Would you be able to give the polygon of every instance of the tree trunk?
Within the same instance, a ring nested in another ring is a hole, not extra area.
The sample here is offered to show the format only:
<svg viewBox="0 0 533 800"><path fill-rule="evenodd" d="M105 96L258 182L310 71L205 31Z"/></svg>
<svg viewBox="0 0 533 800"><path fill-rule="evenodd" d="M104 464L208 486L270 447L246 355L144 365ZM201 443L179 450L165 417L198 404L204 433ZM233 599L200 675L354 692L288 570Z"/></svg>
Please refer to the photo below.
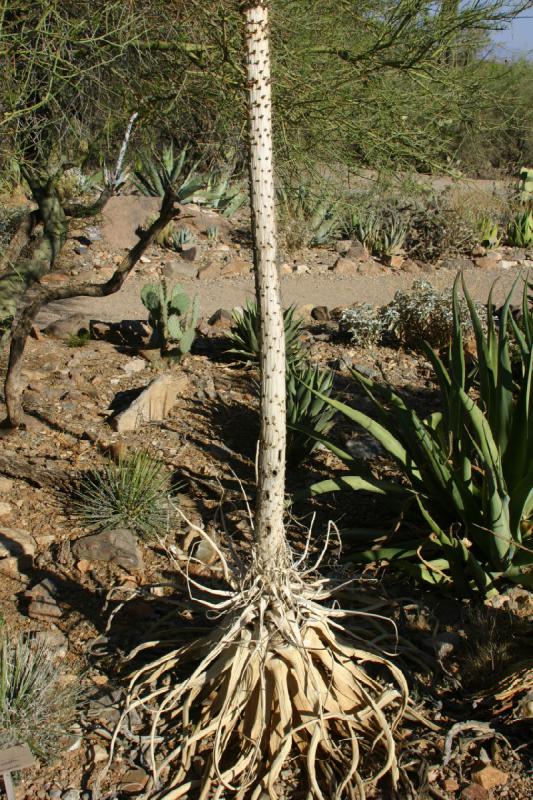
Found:
<svg viewBox="0 0 533 800"><path fill-rule="evenodd" d="M244 16L247 65L250 154L250 185L257 303L260 317L261 354L260 359L261 378L260 409L261 422L258 465L258 484L255 526L257 566L266 579L286 567L289 560L284 528L285 451L286 443L285 376L285 347L284 326L279 294L279 281L276 263L276 234L272 142L270 66L268 12L268 0L245 0L241 5Z"/></svg>

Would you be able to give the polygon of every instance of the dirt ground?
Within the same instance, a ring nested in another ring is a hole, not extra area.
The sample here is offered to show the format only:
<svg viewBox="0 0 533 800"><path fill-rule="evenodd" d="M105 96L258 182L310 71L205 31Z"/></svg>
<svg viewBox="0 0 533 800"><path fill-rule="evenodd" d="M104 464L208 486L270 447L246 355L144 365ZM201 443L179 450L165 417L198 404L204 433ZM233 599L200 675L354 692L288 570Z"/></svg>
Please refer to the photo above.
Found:
<svg viewBox="0 0 533 800"><path fill-rule="evenodd" d="M30 339L24 361L26 428L3 436L0 453L6 478L0 485L0 525L30 534L36 545L31 564L0 558L0 608L10 631L56 632L65 640L57 652L58 666L80 686L83 698L78 722L59 760L17 776L17 800L112 800L143 795L142 788L130 789L132 770L141 782L148 769L146 754L134 741L140 721L134 719L98 799L94 781L108 758L115 708L125 693L120 658L149 634L168 598L184 603L187 612L176 613L176 626L184 629L198 619L178 569L193 551L199 559L195 575L211 583L221 579L211 553L198 551L199 539L185 522L162 533L160 542L137 542L142 562L138 569L75 557L71 544L90 532L73 505L73 492L84 471L101 468L119 455L145 449L162 462L178 489L178 502L191 521L203 524L226 548L229 538L243 558L249 557L251 532L243 492L253 506L255 454L258 428L256 368L227 355L224 326L204 323L192 353L171 370L188 381L167 417L121 435L113 429L113 415L169 367L138 356L146 342L132 341L126 328L122 339L104 336L79 348L42 333ZM510 589L496 606L473 612L471 605L425 591L385 569L358 572L351 563L349 540L342 553L332 553L330 568L361 579L390 603L390 615L415 652L401 662L419 707L439 726L435 731L413 722L404 725L399 742L401 780L397 793L382 785L368 796L385 800L529 800L533 795L531 720L518 716L517 707L531 683L531 671L516 680L502 700L495 696L503 667L496 657L502 635L511 653L525 655L531 647L532 597ZM377 267L375 274L338 275L329 269L339 254L333 249L301 253L291 266L305 265L310 271L281 277L284 304L337 307L357 302L383 304L420 277L441 288L452 285L456 272L433 265L410 272ZM396 347L356 348L340 338L335 322L316 323L307 314L302 344L309 359L333 370L336 390L349 401L356 395L342 363L346 360L373 373L378 368L394 387L405 392L422 411L432 410L438 400L429 365L421 355ZM387 531L397 523L396 510L368 496L344 494L294 508L289 534L292 547L301 553L312 512L317 514L311 547L320 548L329 518L343 528L367 526ZM147 320L138 292L147 281L156 281L175 255L155 247L117 295L101 300L76 299L44 308L38 320L39 328L75 313L101 321ZM188 292L199 294L204 319L218 309L241 305L253 292L252 274L224 277L179 279ZM79 235L67 243L60 270L93 271L105 278L123 253L103 238L79 248ZM341 468L333 454L320 448L298 469L288 473L289 493ZM485 300L494 278L499 278L494 300L502 300L519 268L467 270L466 283L476 299ZM33 615L28 590L48 580L58 612L51 620ZM339 445L351 447L382 463L369 447L368 436L341 422L332 434ZM494 788L484 789L474 776L488 765L500 774ZM250 260L249 246L243 245L229 256ZM280 800L289 797L291 770L280 788ZM204 243L201 258L214 258L214 249ZM26 478L16 476L16 464L27 465ZM228 534L221 532L220 509L224 510ZM0 364L5 375L6 351L2 352ZM348 591L345 601L356 603Z"/></svg>

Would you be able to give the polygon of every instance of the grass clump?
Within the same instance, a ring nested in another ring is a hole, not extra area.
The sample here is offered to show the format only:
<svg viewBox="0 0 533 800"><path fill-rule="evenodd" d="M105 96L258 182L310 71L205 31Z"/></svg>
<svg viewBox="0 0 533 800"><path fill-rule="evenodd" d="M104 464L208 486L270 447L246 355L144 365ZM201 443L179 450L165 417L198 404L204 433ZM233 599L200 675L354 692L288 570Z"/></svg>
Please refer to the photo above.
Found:
<svg viewBox="0 0 533 800"><path fill-rule="evenodd" d="M89 342L91 337L89 331L82 331L78 334L70 334L67 340L67 346L70 348L75 348L82 347L86 346Z"/></svg>
<svg viewBox="0 0 533 800"><path fill-rule="evenodd" d="M34 756L48 762L59 750L62 739L75 717L76 693L72 685L67 685L57 665L46 651L44 645L32 646L21 637L11 638L3 630L0 634L0 748L6 748L24 743L28 745Z"/></svg>
<svg viewBox="0 0 533 800"><path fill-rule="evenodd" d="M90 527L100 530L119 528L128 528L143 539L152 539L167 530L173 515L171 479L161 463L143 451L139 451L128 457L122 458L116 463L109 463L100 471L92 471L83 477L77 495L75 506L80 516Z"/></svg>

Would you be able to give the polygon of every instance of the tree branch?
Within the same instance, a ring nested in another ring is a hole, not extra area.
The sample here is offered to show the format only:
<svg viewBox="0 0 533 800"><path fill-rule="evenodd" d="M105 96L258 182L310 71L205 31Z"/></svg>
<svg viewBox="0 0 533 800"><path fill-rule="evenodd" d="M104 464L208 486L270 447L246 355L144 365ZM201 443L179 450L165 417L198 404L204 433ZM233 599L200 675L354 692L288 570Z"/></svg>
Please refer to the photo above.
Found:
<svg viewBox="0 0 533 800"><path fill-rule="evenodd" d="M23 410L21 402L21 368L26 342L35 318L42 306L53 301L81 296L94 297L103 297L116 292L120 289L136 263L161 230L175 217L180 213L175 193L168 189L163 199L159 216L139 241L126 255L115 272L107 282L102 284L87 283L58 287L46 287L37 282L28 290L13 322L8 368L4 389L7 413L7 422L10 428L20 427L23 423Z"/></svg>

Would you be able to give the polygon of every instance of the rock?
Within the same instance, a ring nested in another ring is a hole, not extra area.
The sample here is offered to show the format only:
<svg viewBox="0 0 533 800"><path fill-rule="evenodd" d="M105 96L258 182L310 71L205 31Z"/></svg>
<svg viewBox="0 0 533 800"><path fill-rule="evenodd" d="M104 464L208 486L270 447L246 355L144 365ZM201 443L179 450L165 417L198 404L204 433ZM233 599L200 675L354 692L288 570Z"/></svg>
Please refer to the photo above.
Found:
<svg viewBox="0 0 533 800"><path fill-rule="evenodd" d="M80 790L70 788L64 792L61 796L61 800L80 800Z"/></svg>
<svg viewBox="0 0 533 800"><path fill-rule="evenodd" d="M186 375L175 375L168 373L153 380L146 388L131 404L126 410L118 414L113 420L113 427L120 433L137 430L143 422L159 421L164 419L175 404L178 393L182 392L188 384L188 379Z"/></svg>
<svg viewBox="0 0 533 800"><path fill-rule="evenodd" d="M402 271L413 274L421 272L419 266L416 262L409 258L405 258L401 267Z"/></svg>
<svg viewBox="0 0 533 800"><path fill-rule="evenodd" d="M232 322L232 314L228 311L226 309L220 308L209 318L208 323L211 326L217 329L226 330L231 328Z"/></svg>
<svg viewBox="0 0 533 800"><path fill-rule="evenodd" d="M374 275L382 275L382 270L379 264L372 260L369 260L364 262L359 263L357 270L358 274L371 276Z"/></svg>
<svg viewBox="0 0 533 800"><path fill-rule="evenodd" d="M22 530L0 527L0 559L8 557L25 557L30 559L34 558L36 545L35 540L30 534Z"/></svg>
<svg viewBox="0 0 533 800"><path fill-rule="evenodd" d="M359 266L356 260L340 257L330 269L337 274L357 274Z"/></svg>
<svg viewBox="0 0 533 800"><path fill-rule="evenodd" d="M133 358L121 367L123 371L130 375L138 373L142 371L146 368L146 361L142 358Z"/></svg>
<svg viewBox="0 0 533 800"><path fill-rule="evenodd" d="M211 262L205 266L200 268L198 272L198 278L203 279L213 279L221 277L222 273L222 265L217 262Z"/></svg>
<svg viewBox="0 0 533 800"><path fill-rule="evenodd" d="M120 782L119 787L120 790L128 794L136 794L142 792L148 781L148 773L142 768L138 767L129 770L124 774Z"/></svg>
<svg viewBox="0 0 533 800"><path fill-rule="evenodd" d="M26 570L33 565L28 561L26 564L23 559L14 557L0 558L0 575L13 579L19 582L28 583L29 577L23 572L20 570Z"/></svg>
<svg viewBox="0 0 533 800"><path fill-rule="evenodd" d="M347 306L338 306L330 310L330 318L333 320L338 321L342 315L343 313L347 308Z"/></svg>
<svg viewBox="0 0 533 800"><path fill-rule="evenodd" d="M114 563L127 570L140 570L143 566L142 555L138 547L136 539L131 530L118 528L82 537L71 544L72 554L78 559L86 559L90 561L101 561Z"/></svg>
<svg viewBox="0 0 533 800"><path fill-rule="evenodd" d="M477 245L472 248L472 255L476 257L483 256L487 253L487 250L481 245Z"/></svg>
<svg viewBox="0 0 533 800"><path fill-rule="evenodd" d="M479 785L474 783L472 783L463 790L461 794L461 800L488 800L489 796L488 791Z"/></svg>
<svg viewBox="0 0 533 800"><path fill-rule="evenodd" d="M235 275L246 274L250 272L252 266L251 262L241 259L233 259L224 264L221 267L221 274L224 276L230 276Z"/></svg>
<svg viewBox="0 0 533 800"><path fill-rule="evenodd" d="M46 621L50 621L60 618L62 614L61 610L57 604L55 597L57 593L57 589L51 579L47 578L24 593L24 597L30 601L28 609L28 616L33 619L38 619Z"/></svg>
<svg viewBox="0 0 533 800"><path fill-rule="evenodd" d="M508 781L508 774L490 765L484 767L478 771L472 772L472 780L484 789L489 790L497 786L505 785Z"/></svg>
<svg viewBox="0 0 533 800"><path fill-rule="evenodd" d="M311 311L311 316L314 320L321 321L329 321L330 318L330 314L326 306L315 306Z"/></svg>
<svg viewBox="0 0 533 800"><path fill-rule="evenodd" d="M64 658L68 651L68 643L66 638L62 632L56 629L57 630L45 630L33 632L30 641L38 647L42 647L48 652L59 658Z"/></svg>
<svg viewBox="0 0 533 800"><path fill-rule="evenodd" d="M198 275L198 267L187 262L175 260L167 263L163 269L163 276L169 280L174 281L184 278L195 279Z"/></svg>
<svg viewBox="0 0 533 800"><path fill-rule="evenodd" d="M12 510L12 505L4 501L3 501L1 502L0 503L0 517L9 515L10 514Z"/></svg>
<svg viewBox="0 0 533 800"><path fill-rule="evenodd" d="M52 273L47 273L41 276L38 282L43 285L55 285L69 282L70 276L64 273L56 272L50 272Z"/></svg>
<svg viewBox="0 0 533 800"><path fill-rule="evenodd" d="M460 788L460 784L453 778L449 778L444 781L443 787L444 786L445 791L450 792L455 792Z"/></svg>
<svg viewBox="0 0 533 800"><path fill-rule="evenodd" d="M500 268L503 269L510 269L515 267L519 265L517 261L513 261L505 260L501 259L503 260L500 263Z"/></svg>
<svg viewBox="0 0 533 800"><path fill-rule="evenodd" d="M88 317L80 313L76 313L64 319L61 319L51 323L44 329L44 333L48 336L62 340L66 340L71 336L90 332L90 321Z"/></svg>
<svg viewBox="0 0 533 800"><path fill-rule="evenodd" d="M335 249L338 254L342 256L346 255L352 246L353 243L351 239L347 239L343 240L340 240L335 243Z"/></svg>
<svg viewBox="0 0 533 800"><path fill-rule="evenodd" d="M94 744L90 749L90 755L92 763L100 763L104 762L108 760L108 753L105 748L98 744Z"/></svg>
<svg viewBox="0 0 533 800"><path fill-rule="evenodd" d="M284 263L283 262L279 268L279 270L280 274L284 275L288 274L292 274L292 269L291 265L285 262Z"/></svg>
<svg viewBox="0 0 533 800"><path fill-rule="evenodd" d="M162 357L159 349L155 348L151 349L142 349L138 351L138 355L150 364L151 364L155 367L164 365L164 361Z"/></svg>
<svg viewBox="0 0 533 800"><path fill-rule="evenodd" d="M473 262L470 258L462 256L456 257L449 257L445 258L441 261L439 266L443 269L447 269L455 271L460 271L470 269L473 267Z"/></svg>
<svg viewBox="0 0 533 800"><path fill-rule="evenodd" d="M8 494L12 490L13 486L13 482L10 478L6 478L2 475L0 475L0 494Z"/></svg>
<svg viewBox="0 0 533 800"><path fill-rule="evenodd" d="M305 264L299 264L294 266L293 271L296 275L309 274L310 272L310 268Z"/></svg>
<svg viewBox="0 0 533 800"><path fill-rule="evenodd" d="M98 321L91 324L91 336L96 339L106 339L113 332L114 328L113 324L105 322Z"/></svg>
<svg viewBox="0 0 533 800"><path fill-rule="evenodd" d="M385 256L385 262L390 268L397 269L401 268L404 262L404 256L399 254L392 254L394 255Z"/></svg>
<svg viewBox="0 0 533 800"><path fill-rule="evenodd" d="M196 245L190 244L186 244L181 247L179 252L182 259L187 262L194 262L196 259L198 253L198 249Z"/></svg>
<svg viewBox="0 0 533 800"><path fill-rule="evenodd" d="M501 253L498 253L493 251L489 251L486 255L479 257L475 258L475 267L482 269L497 269L502 259Z"/></svg>
<svg viewBox="0 0 533 800"><path fill-rule="evenodd" d="M369 257L369 252L364 244L357 240L353 240L350 247L346 253L346 257L351 260L367 260Z"/></svg>
<svg viewBox="0 0 533 800"><path fill-rule="evenodd" d="M303 304L295 307L294 315L305 323L312 319L311 313L315 305L311 303L309 304Z"/></svg>

